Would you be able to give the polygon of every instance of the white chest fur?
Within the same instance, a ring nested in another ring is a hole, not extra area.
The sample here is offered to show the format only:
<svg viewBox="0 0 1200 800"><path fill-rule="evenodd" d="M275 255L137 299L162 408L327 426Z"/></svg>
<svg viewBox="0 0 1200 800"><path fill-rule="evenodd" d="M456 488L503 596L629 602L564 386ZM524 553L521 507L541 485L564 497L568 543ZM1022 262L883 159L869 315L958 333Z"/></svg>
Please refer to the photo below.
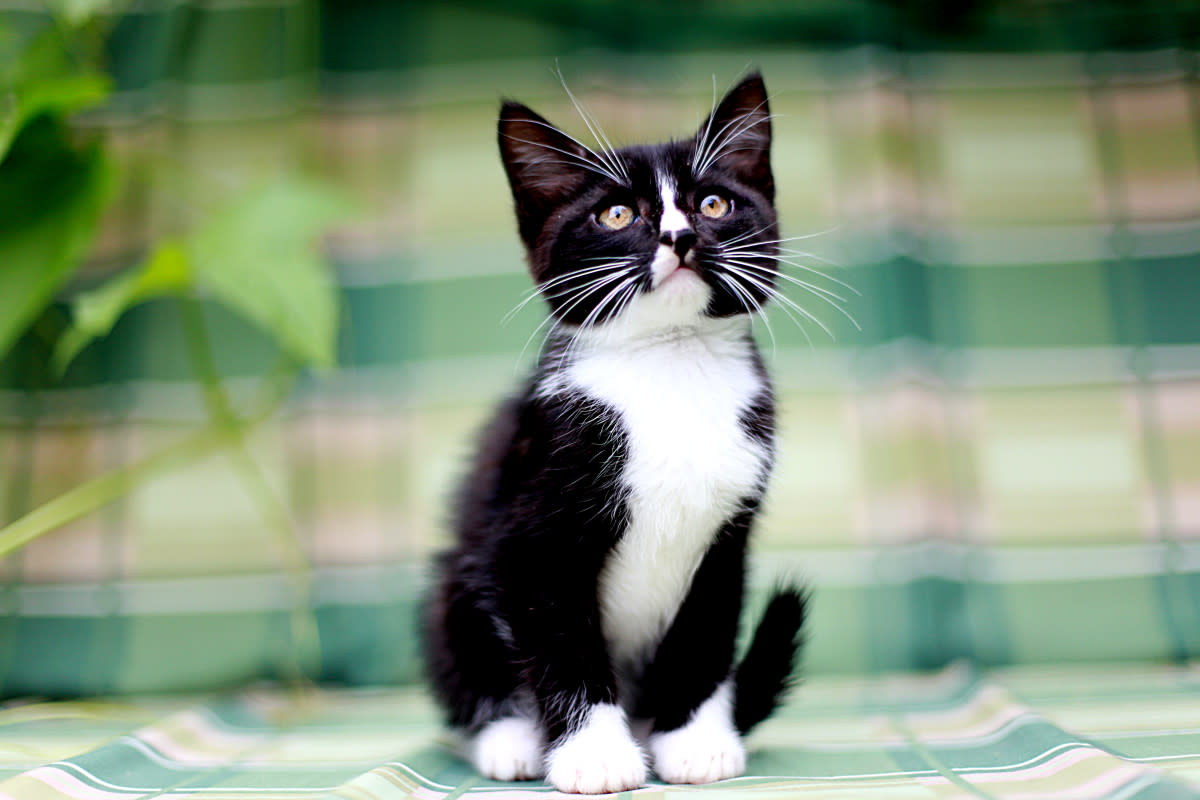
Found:
<svg viewBox="0 0 1200 800"><path fill-rule="evenodd" d="M568 369L565 382L619 411L628 434L628 460L622 477L628 492L629 525L601 574L599 593L603 629L616 665L640 662L661 638L679 608L699 564L719 528L763 482L769 456L764 446L746 434L740 419L765 387L753 364L748 343L732 329L723 329L714 335L664 340L611 351L600 349L583 355Z"/></svg>

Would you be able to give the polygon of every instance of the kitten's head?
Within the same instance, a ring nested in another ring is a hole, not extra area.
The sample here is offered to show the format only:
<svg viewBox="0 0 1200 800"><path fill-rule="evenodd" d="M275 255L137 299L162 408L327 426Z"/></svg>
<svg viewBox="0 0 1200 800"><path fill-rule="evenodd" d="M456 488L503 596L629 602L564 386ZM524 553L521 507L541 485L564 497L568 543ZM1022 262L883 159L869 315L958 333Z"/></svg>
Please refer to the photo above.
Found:
<svg viewBox="0 0 1200 800"><path fill-rule="evenodd" d="M638 327L682 326L704 318L730 317L756 312L774 290L772 261L778 239L770 158L771 126L766 91L761 76L753 73L728 92L692 138L656 145L592 150L523 105L509 101L502 105L498 129L500 150L513 194L520 233L526 247L532 274L554 315L562 324L597 328L613 321L637 318Z"/></svg>

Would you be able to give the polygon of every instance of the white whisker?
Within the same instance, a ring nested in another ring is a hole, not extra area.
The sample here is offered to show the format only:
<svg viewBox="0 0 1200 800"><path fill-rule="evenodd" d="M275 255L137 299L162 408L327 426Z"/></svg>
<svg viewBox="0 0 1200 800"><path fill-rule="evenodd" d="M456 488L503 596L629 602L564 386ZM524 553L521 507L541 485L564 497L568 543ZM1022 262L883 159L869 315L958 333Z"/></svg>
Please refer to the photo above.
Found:
<svg viewBox="0 0 1200 800"><path fill-rule="evenodd" d="M772 355L774 355L777 345L776 339L769 321L764 310L745 289L731 277L721 272L712 273L727 286L737 297L739 303L750 313L756 314L762 321L768 333L772 346Z"/></svg>
<svg viewBox="0 0 1200 800"><path fill-rule="evenodd" d="M703 160L698 162L697 169L695 173L696 177L702 176L715 160L714 154L727 142L729 137L724 135L733 126L736 130L736 125L749 116L751 112L747 112L726 122L716 134L717 139L715 144L710 140L708 149Z"/></svg>
<svg viewBox="0 0 1200 800"><path fill-rule="evenodd" d="M733 142L754 127L773 119L775 115L767 114L759 116L756 112L768 101L764 100L752 109L725 123L717 134L719 141L715 146L711 147L694 172L696 178L702 177L708 169L727 153L725 151L731 146ZM733 130L726 134L732 126Z"/></svg>
<svg viewBox="0 0 1200 800"><path fill-rule="evenodd" d="M575 160L576 164L587 169L610 179L615 183L622 185L627 185L629 180L620 178L610 169L593 162L576 153L547 144L505 134L506 138L535 147L540 147L566 156ZM557 131L558 129L536 120L522 120L530 123L542 125ZM599 160L604 163L591 149L581 144L586 150ZM569 139L578 143L574 138L568 136Z"/></svg>
<svg viewBox="0 0 1200 800"><path fill-rule="evenodd" d="M604 286L619 279L636 267L628 267L589 281L571 293L565 295L571 299L556 313L553 311L537 326L527 339L521 353L522 358L532 341L547 324L553 323L547 334L547 340L568 313L585 300L587 296Z"/></svg>
<svg viewBox="0 0 1200 800"><path fill-rule="evenodd" d="M840 224L827 229L807 234L780 238L764 241L763 244L782 244L787 242L798 241L813 238L835 232L841 228Z"/></svg>
<svg viewBox="0 0 1200 800"><path fill-rule="evenodd" d="M636 288L636 284L642 277L639 272L633 272L617 285L611 289L589 313L577 328L576 332L565 345L559 359L559 368L578 350L580 342L579 333L594 327L597 321L602 315L609 302L615 300L614 307L618 304L626 291L632 287Z"/></svg>
<svg viewBox="0 0 1200 800"><path fill-rule="evenodd" d="M757 257L769 259L776 262L785 264L823 278L832 282L861 297L861 292L851 285L825 272L801 263L789 259L770 252L752 250L749 246L724 249L722 255L731 255L738 258Z"/></svg>
<svg viewBox="0 0 1200 800"><path fill-rule="evenodd" d="M861 297L862 293L855 287L825 272L795 261L779 256L774 256L773 260L824 278L846 289L856 295Z"/></svg>
<svg viewBox="0 0 1200 800"><path fill-rule="evenodd" d="M736 264L754 269L772 276L780 278L823 297L843 302L847 302L846 298L820 286L795 277L778 270L755 263L745 259L758 255L732 257L726 254L722 254L724 259Z"/></svg>
<svg viewBox="0 0 1200 800"><path fill-rule="evenodd" d="M730 246L759 235L770 229L774 223L769 224L757 229L746 232L721 243L721 249L730 249Z"/></svg>
<svg viewBox="0 0 1200 800"><path fill-rule="evenodd" d="M781 252L794 256L802 256L814 259L830 266L841 266L838 263L826 258L807 251L798 250L790 248L779 248Z"/></svg>
<svg viewBox="0 0 1200 800"><path fill-rule="evenodd" d="M773 277L780 278L799 286L805 289L815 296L824 301L836 310L850 322L861 333L861 327L854 317L836 301L847 302L846 299L823 288L800 280L784 273L755 264L735 259L724 259L726 263L733 264L767 274Z"/></svg>
<svg viewBox="0 0 1200 800"><path fill-rule="evenodd" d="M579 327L582 329L587 329L595 325L602 315L604 307L633 281L638 280L641 276L635 273L630 275L610 290L606 296L593 308L581 323Z"/></svg>
<svg viewBox="0 0 1200 800"><path fill-rule="evenodd" d="M781 304L779 308L788 318L801 332L811 348L813 344L811 337L802 322L785 306ZM774 292L764 292L769 299L773 297L782 297ZM743 286L743 291L747 291Z"/></svg>
<svg viewBox="0 0 1200 800"><path fill-rule="evenodd" d="M629 185L629 178L627 168L623 160L612 145L599 124L582 106L574 94L569 88L561 71L556 65L557 75L565 91L575 108L601 149L599 153L586 148L600 159L614 171L624 176L624 184Z"/></svg>
<svg viewBox="0 0 1200 800"><path fill-rule="evenodd" d="M515 307L505 314L501 321L501 325L507 325L526 306L538 297L557 298L559 294L547 294L547 290L567 281L586 275L605 271L622 266L626 266L633 257L627 256L601 264L565 273L535 287L529 291Z"/></svg>
<svg viewBox="0 0 1200 800"><path fill-rule="evenodd" d="M641 257L637 255L627 255L614 257L608 256L600 256L584 258L580 259L581 262L589 262L602 261L608 259L614 263L625 262L633 262Z"/></svg>
<svg viewBox="0 0 1200 800"><path fill-rule="evenodd" d="M820 327L832 340L836 341L836 337L828 327L815 316L770 285L748 273L744 270L733 265L723 262L722 266L733 274L755 286L769 296L775 299L784 306L793 310Z"/></svg>
<svg viewBox="0 0 1200 800"><path fill-rule="evenodd" d="M839 223L823 230L807 234L790 237L780 240L781 242L788 241L794 241L803 240L833 233L841 229L842 225Z"/></svg>
<svg viewBox="0 0 1200 800"><path fill-rule="evenodd" d="M698 164L703 162L706 155L706 151L710 144L710 134L717 107L717 92L716 77L714 73L712 76L713 92L712 106L703 131L695 148L693 164ZM693 169L693 174L696 174Z"/></svg>

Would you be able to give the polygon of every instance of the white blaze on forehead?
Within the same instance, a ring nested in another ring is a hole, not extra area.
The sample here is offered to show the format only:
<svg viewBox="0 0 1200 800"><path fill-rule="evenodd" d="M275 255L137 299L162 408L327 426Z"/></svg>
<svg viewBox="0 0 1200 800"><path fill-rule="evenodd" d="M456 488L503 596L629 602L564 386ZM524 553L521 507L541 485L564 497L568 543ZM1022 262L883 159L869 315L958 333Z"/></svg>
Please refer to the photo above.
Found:
<svg viewBox="0 0 1200 800"><path fill-rule="evenodd" d="M662 203L662 212L659 225L660 234L674 233L691 228L686 216L680 209L678 202L676 185L669 175L659 174L659 186Z"/></svg>
<svg viewBox="0 0 1200 800"><path fill-rule="evenodd" d="M682 231L689 230L691 226L686 216L679 207L675 181L666 173L659 173L658 180L662 209L659 224L660 240L665 237L668 241L673 239ZM651 268L653 285L656 287L680 266L680 260L672 245L659 243Z"/></svg>

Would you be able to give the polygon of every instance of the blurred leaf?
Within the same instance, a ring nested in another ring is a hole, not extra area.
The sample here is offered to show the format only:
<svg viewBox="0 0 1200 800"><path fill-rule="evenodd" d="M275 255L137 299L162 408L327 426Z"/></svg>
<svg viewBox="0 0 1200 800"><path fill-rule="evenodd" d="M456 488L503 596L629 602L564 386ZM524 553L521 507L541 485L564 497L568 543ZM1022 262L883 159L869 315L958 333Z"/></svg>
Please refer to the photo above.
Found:
<svg viewBox="0 0 1200 800"><path fill-rule="evenodd" d="M7 81L6 76L11 69L11 65L16 64L24 47L24 40L8 22L5 18L0 17L0 87Z"/></svg>
<svg viewBox="0 0 1200 800"><path fill-rule="evenodd" d="M42 115L23 128L0 166L0 353L6 352L35 316L50 303L56 292L77 268L90 243L102 211L116 187L115 171L100 148L94 145L76 149L69 141L65 123L58 118Z"/></svg>
<svg viewBox="0 0 1200 800"><path fill-rule="evenodd" d="M99 104L108 96L110 84L107 78L97 75L81 75L39 82L19 95L9 95L4 98L5 105L0 114L0 158L3 158L17 132L24 123L43 112L53 112L68 113Z"/></svg>
<svg viewBox="0 0 1200 800"><path fill-rule="evenodd" d="M22 36L14 32L4 38L6 59L0 63L0 81L8 91L38 80L61 77L80 71L69 56L61 30L52 24L46 24L36 31Z"/></svg>
<svg viewBox="0 0 1200 800"><path fill-rule="evenodd" d="M102 12L114 12L112 0L49 0L47 4L52 13L56 14L60 19L73 26L79 26Z"/></svg>
<svg viewBox="0 0 1200 800"><path fill-rule="evenodd" d="M283 179L252 191L224 209L194 234L188 245L195 284L211 292L216 299L260 325L277 339L283 349L305 363L320 367L333 366L337 318L337 298L328 263L317 254L316 239L330 223L349 214L348 201L318 184L293 178Z"/></svg>
<svg viewBox="0 0 1200 800"><path fill-rule="evenodd" d="M131 307L154 297L179 294L190 288L191 279L187 256L181 243L173 239L162 242L140 268L123 272L96 289L82 293L73 299L71 307L72 319L71 327L59 338L53 357L53 367L60 376L79 352L94 339L107 335L121 315Z"/></svg>
<svg viewBox="0 0 1200 800"><path fill-rule="evenodd" d="M5 57L0 58L0 160L4 157L13 140L24 125L41 114L51 112L65 114L101 104L111 91L111 81L107 76L80 65L67 53L61 32L53 26L48 26L22 44L14 44L10 37L3 40Z"/></svg>

